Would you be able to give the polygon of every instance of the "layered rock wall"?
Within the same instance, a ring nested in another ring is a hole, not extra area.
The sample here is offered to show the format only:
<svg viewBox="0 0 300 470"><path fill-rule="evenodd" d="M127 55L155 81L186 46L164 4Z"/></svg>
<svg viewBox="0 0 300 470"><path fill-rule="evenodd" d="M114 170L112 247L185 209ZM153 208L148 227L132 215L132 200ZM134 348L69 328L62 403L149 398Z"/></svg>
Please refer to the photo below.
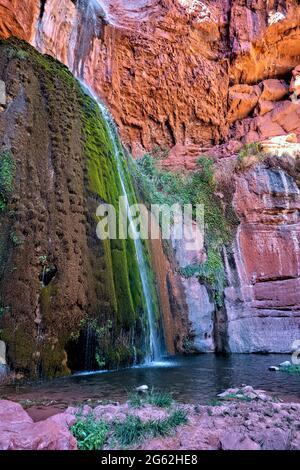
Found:
<svg viewBox="0 0 300 470"><path fill-rule="evenodd" d="M0 107L0 284L0 308L1 338L7 345L7 362L16 369L34 376L52 376L66 374L68 370L126 365L142 358L145 351L144 302L133 240L101 241L96 236L96 210L100 202L104 201L117 207L122 189L106 126L95 102L85 95L66 67L53 59L44 57L27 44L18 40L8 40L0 43L0 79L6 84L6 104Z"/></svg>
<svg viewBox="0 0 300 470"><path fill-rule="evenodd" d="M300 201L300 191L295 181L288 173L277 167L271 168L260 165L249 170L237 179L234 205L241 221L227 266L229 286L225 291L228 323L228 333L229 347L232 352L288 352L292 350L294 341L300 338L300 221L299 217Z"/></svg>

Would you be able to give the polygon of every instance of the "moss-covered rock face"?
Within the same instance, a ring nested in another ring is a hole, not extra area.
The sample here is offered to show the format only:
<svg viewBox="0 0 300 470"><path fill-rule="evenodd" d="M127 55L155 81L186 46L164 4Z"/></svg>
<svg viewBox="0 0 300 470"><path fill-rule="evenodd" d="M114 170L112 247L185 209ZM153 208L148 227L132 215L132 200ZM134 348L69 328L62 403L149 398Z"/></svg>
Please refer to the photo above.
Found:
<svg viewBox="0 0 300 470"><path fill-rule="evenodd" d="M74 369L123 366L132 363L134 358L141 359L144 348L145 314L144 302L134 246L131 240L109 240L102 242L96 236L96 209L100 202L113 203L117 210L119 197L122 193L117 168L107 130L97 105L83 93L78 83L66 68L52 58L41 55L24 42L14 39L0 42L0 79L5 82L8 99L7 105L0 113L0 233L0 336L7 343L10 366L33 376L52 376L63 375Z"/></svg>

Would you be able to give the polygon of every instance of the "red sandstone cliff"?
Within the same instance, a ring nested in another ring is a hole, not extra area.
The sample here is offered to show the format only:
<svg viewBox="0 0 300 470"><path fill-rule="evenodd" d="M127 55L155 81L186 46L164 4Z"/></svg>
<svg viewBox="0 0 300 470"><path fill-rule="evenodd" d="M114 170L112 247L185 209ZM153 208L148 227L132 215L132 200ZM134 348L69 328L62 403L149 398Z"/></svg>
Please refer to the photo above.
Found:
<svg viewBox="0 0 300 470"><path fill-rule="evenodd" d="M299 63L300 47L300 9L296 0L219 1L179 0L113 0L81 0L76 3L70 0L48 0L40 4L39 0L24 1L20 8L15 1L0 0L0 34L6 36L13 34L29 40L41 50L53 55L71 68L77 76L83 77L108 104L120 129L123 142L130 146L136 155L157 145L168 148L177 145L211 146L220 143L228 134L228 129L238 119L248 117L258 92L249 87L265 79L286 76ZM265 96L261 105L264 113L271 109ZM239 113L235 108L239 100L247 102ZM230 137L240 137L241 132L234 129Z"/></svg>
<svg viewBox="0 0 300 470"><path fill-rule="evenodd" d="M236 153L243 144L255 141L267 141L268 148L290 153L296 162L300 132L299 74L300 38L300 6L296 0L203 0L95 0L74 2L70 0L46 0L41 10L39 0L24 1L21 8L14 2L0 1L0 36L16 35L31 41L41 51L54 55L91 86L108 105L118 125L123 141L136 156L156 146L171 148L170 156L164 163L167 168L193 169L200 151L225 158ZM235 274L228 269L227 311L230 349L238 351L258 350L288 350L292 340L299 336L299 301L297 294L300 273L299 248L299 196L295 178L289 183L288 176L281 168L277 172L259 165L257 169L236 177L235 207L241 223L234 246ZM212 308L195 312L195 299L188 299L194 323L205 321L211 331ZM278 339L277 330L284 331L285 340ZM267 341L269 327L272 333ZM199 335L208 333L200 329Z"/></svg>

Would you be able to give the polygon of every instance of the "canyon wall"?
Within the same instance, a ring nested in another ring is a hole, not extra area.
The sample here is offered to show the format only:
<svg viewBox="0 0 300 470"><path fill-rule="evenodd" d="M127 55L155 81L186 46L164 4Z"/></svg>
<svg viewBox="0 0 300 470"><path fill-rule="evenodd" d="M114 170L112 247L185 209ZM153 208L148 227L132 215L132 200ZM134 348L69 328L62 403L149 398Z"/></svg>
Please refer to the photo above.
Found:
<svg viewBox="0 0 300 470"><path fill-rule="evenodd" d="M234 181L233 204L240 223L236 233L232 233L233 243L224 252L224 264L228 275L224 303L227 309L214 306L209 286L195 278L185 279L175 271L189 264L188 253L183 261L182 254L175 260L171 275L162 281L169 290L168 317L180 330L179 338L172 342L173 334L169 337L170 350L184 350L183 340L194 336L193 347L202 352L220 349L241 352L267 351L282 352L290 351L293 340L299 338L299 236L299 182L300 102L300 8L298 0L160 0L80 0L76 2L69 0L24 1L21 8L17 8L15 2L0 1L0 35L6 37L13 34L29 41L39 50L55 57L67 65L74 74L87 82L109 107L118 126L124 144L136 157L157 147L170 150L168 156L162 163L163 168L173 171L196 171L199 154L209 154L217 161L228 160L224 165L228 180ZM273 163L258 161L238 172L235 168L238 153L244 145L262 141L267 152L274 156ZM222 201L227 198L224 188L219 193ZM172 321L172 307L176 304L176 314ZM184 310L188 311L190 325L183 314ZM166 260L165 270L171 268Z"/></svg>
<svg viewBox="0 0 300 470"><path fill-rule="evenodd" d="M241 222L233 246L233 250L227 256L226 261L229 285L225 292L228 327L229 350L233 352L291 352L294 341L299 340L300 330L300 202L300 191L292 175L280 168L280 161L274 166L261 164L247 171L236 180L236 191L234 197L234 205ZM290 162L292 169L296 162Z"/></svg>
<svg viewBox="0 0 300 470"><path fill-rule="evenodd" d="M125 366L142 359L146 351L147 321L144 314L146 310L133 240L99 240L96 235L97 219L94 215L100 202L107 202L117 207L122 190L107 129L96 103L83 93L78 84L66 67L49 57L45 58L25 42L14 39L0 42L0 80L5 84L6 100L0 108L0 335L7 345L8 363L18 370L32 376L61 376L72 370L91 368Z"/></svg>
<svg viewBox="0 0 300 470"><path fill-rule="evenodd" d="M300 51L299 32L299 6L296 0L219 1L179 0L128 0L77 0L48 0L44 2L34 0L22 2L22 8L16 8L15 2L0 0L0 34L6 36L14 34L30 41L43 52L53 55L68 66L75 74L85 80L108 105L119 127L123 142L129 147L133 154L138 155L157 146L169 148L177 145L205 147L219 144L226 139L231 120L227 118L229 86L239 84L252 85L269 78L281 77L289 73L299 62Z"/></svg>

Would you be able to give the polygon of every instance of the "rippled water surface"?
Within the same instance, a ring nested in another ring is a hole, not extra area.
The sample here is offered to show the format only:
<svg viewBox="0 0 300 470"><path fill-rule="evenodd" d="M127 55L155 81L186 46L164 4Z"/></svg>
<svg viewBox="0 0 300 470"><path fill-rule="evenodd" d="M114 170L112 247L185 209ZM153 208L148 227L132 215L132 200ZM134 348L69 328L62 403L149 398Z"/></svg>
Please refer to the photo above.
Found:
<svg viewBox="0 0 300 470"><path fill-rule="evenodd" d="M246 384L272 392L283 398L300 401L300 376L277 372L269 372L268 367L290 359L287 355L234 355L227 357L217 357L211 354L192 357L179 357L168 359L150 366L135 368L114 372L81 374L62 379L57 379L50 382L36 383L17 387L11 386L1 390L1 395L11 399L26 400L53 400L57 402L77 403L88 399L122 401L126 399L129 390L140 385L146 384L151 387L172 392L177 401L195 403L209 403L219 393L230 387L234 387Z"/></svg>

